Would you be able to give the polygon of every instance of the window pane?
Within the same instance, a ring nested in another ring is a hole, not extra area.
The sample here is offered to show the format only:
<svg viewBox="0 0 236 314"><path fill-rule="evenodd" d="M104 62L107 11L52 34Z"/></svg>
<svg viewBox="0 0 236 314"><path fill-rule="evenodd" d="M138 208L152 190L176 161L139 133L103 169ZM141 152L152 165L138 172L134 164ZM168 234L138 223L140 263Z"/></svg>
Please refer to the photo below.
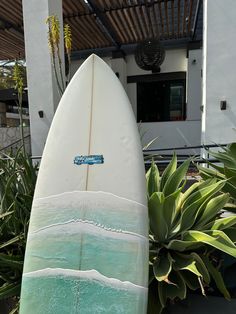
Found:
<svg viewBox="0 0 236 314"><path fill-rule="evenodd" d="M173 81L169 81L147 82L137 82L137 121L148 122L168 121L179 120L183 120L185 116L185 80L177 80Z"/></svg>
<svg viewBox="0 0 236 314"><path fill-rule="evenodd" d="M170 86L170 99L169 97L170 103L170 107L169 105L170 111L170 120L183 120L184 108L184 86L182 82L182 84L176 83L171 83Z"/></svg>

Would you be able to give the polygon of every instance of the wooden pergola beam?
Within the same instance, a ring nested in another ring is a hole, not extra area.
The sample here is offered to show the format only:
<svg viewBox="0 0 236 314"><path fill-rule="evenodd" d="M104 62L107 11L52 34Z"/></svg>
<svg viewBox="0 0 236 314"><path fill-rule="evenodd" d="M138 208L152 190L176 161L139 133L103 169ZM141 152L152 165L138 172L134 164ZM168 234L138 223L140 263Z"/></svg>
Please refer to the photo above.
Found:
<svg viewBox="0 0 236 314"><path fill-rule="evenodd" d="M98 19L99 22L100 20L100 24L105 32L109 38L113 43L113 44L119 48L120 46L119 38L118 37L111 24L104 13L102 12L101 11L97 4L97 1L91 0L87 0L87 2L93 13L95 13Z"/></svg>
<svg viewBox="0 0 236 314"><path fill-rule="evenodd" d="M191 37L192 41L195 40L197 27L198 23L198 20L201 7L202 3L202 0L198 0L197 5L195 12L194 20L193 25Z"/></svg>
<svg viewBox="0 0 236 314"><path fill-rule="evenodd" d="M16 32L22 35L23 37L24 33L22 28L18 27L5 19L4 18L0 16L0 29L4 30L7 29L12 29Z"/></svg>
<svg viewBox="0 0 236 314"><path fill-rule="evenodd" d="M123 9L127 8L131 8L140 7L140 8L145 7L150 7L154 5L155 4L165 2L166 0L151 0L150 2L147 2L147 0L143 0L146 2L137 2L136 4L132 3L133 4L128 4L128 5L124 2L122 6L118 5L117 7L106 8L105 11L114 11ZM166 1L171 1L173 0L168 0Z"/></svg>

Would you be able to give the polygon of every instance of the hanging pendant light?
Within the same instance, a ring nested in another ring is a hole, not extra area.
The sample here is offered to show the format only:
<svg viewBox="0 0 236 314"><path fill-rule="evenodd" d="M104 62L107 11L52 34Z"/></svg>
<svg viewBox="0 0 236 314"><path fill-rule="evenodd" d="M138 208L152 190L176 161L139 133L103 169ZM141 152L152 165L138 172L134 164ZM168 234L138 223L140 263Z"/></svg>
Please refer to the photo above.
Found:
<svg viewBox="0 0 236 314"><path fill-rule="evenodd" d="M165 50L163 46L158 39L151 38L143 41L138 44L135 53L135 60L137 64L141 69L146 70L150 70L154 72L160 72L160 66L163 62L165 58Z"/></svg>

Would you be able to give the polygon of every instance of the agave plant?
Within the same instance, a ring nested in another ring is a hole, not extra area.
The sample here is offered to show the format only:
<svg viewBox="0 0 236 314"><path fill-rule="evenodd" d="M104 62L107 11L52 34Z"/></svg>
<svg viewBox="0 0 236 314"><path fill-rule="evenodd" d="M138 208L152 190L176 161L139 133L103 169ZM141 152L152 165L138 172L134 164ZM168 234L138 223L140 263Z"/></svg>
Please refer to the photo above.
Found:
<svg viewBox="0 0 236 314"><path fill-rule="evenodd" d="M229 299L230 295L225 286L221 275L218 269L217 261L214 256L214 252L221 251L236 258L236 247L234 243L236 239L235 234L231 231L236 225L236 217L220 218L220 211L229 200L229 194L221 194L219 193L225 185L225 180L218 181L214 178L201 182L194 183L191 187L184 191L185 179L190 162L191 161L187 160L177 168L177 158L175 154L160 178L157 166L153 162L147 174L148 203L150 223L150 274L149 278L151 286L149 300L149 313L160 313L170 300L182 299L186 298L187 290L193 290L200 289L204 296L212 279L225 298ZM155 308L153 302L153 295L155 295ZM152 289L156 286L156 290Z"/></svg>
<svg viewBox="0 0 236 314"><path fill-rule="evenodd" d="M220 180L227 180L224 187L223 186L223 191L230 194L230 201L227 205L226 208L232 212L236 212L236 143L232 143L225 147L221 147L222 151L220 152L215 152L208 149L208 154L215 158L221 163L221 165L208 162L211 168L201 167L203 166L197 166L203 179L215 178L219 181Z"/></svg>
<svg viewBox="0 0 236 314"><path fill-rule="evenodd" d="M0 243L0 300L1 300L13 297L18 298L20 294L21 281L26 240L31 207L36 180L37 170L37 165L33 165L31 158L25 155L21 149L13 158L6 156L0 159Z"/></svg>

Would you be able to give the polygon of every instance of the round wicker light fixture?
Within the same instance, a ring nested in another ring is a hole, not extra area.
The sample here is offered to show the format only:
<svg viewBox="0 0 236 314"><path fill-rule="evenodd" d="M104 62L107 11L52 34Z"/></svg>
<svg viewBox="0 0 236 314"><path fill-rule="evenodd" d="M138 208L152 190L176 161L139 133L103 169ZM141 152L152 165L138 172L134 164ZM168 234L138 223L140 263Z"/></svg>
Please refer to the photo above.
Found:
<svg viewBox="0 0 236 314"><path fill-rule="evenodd" d="M146 39L138 44L135 53L135 60L137 64L141 69L146 70L151 70L154 72L160 72L160 66L163 62L165 58L165 50L163 46L160 42L159 40L153 39Z"/></svg>

